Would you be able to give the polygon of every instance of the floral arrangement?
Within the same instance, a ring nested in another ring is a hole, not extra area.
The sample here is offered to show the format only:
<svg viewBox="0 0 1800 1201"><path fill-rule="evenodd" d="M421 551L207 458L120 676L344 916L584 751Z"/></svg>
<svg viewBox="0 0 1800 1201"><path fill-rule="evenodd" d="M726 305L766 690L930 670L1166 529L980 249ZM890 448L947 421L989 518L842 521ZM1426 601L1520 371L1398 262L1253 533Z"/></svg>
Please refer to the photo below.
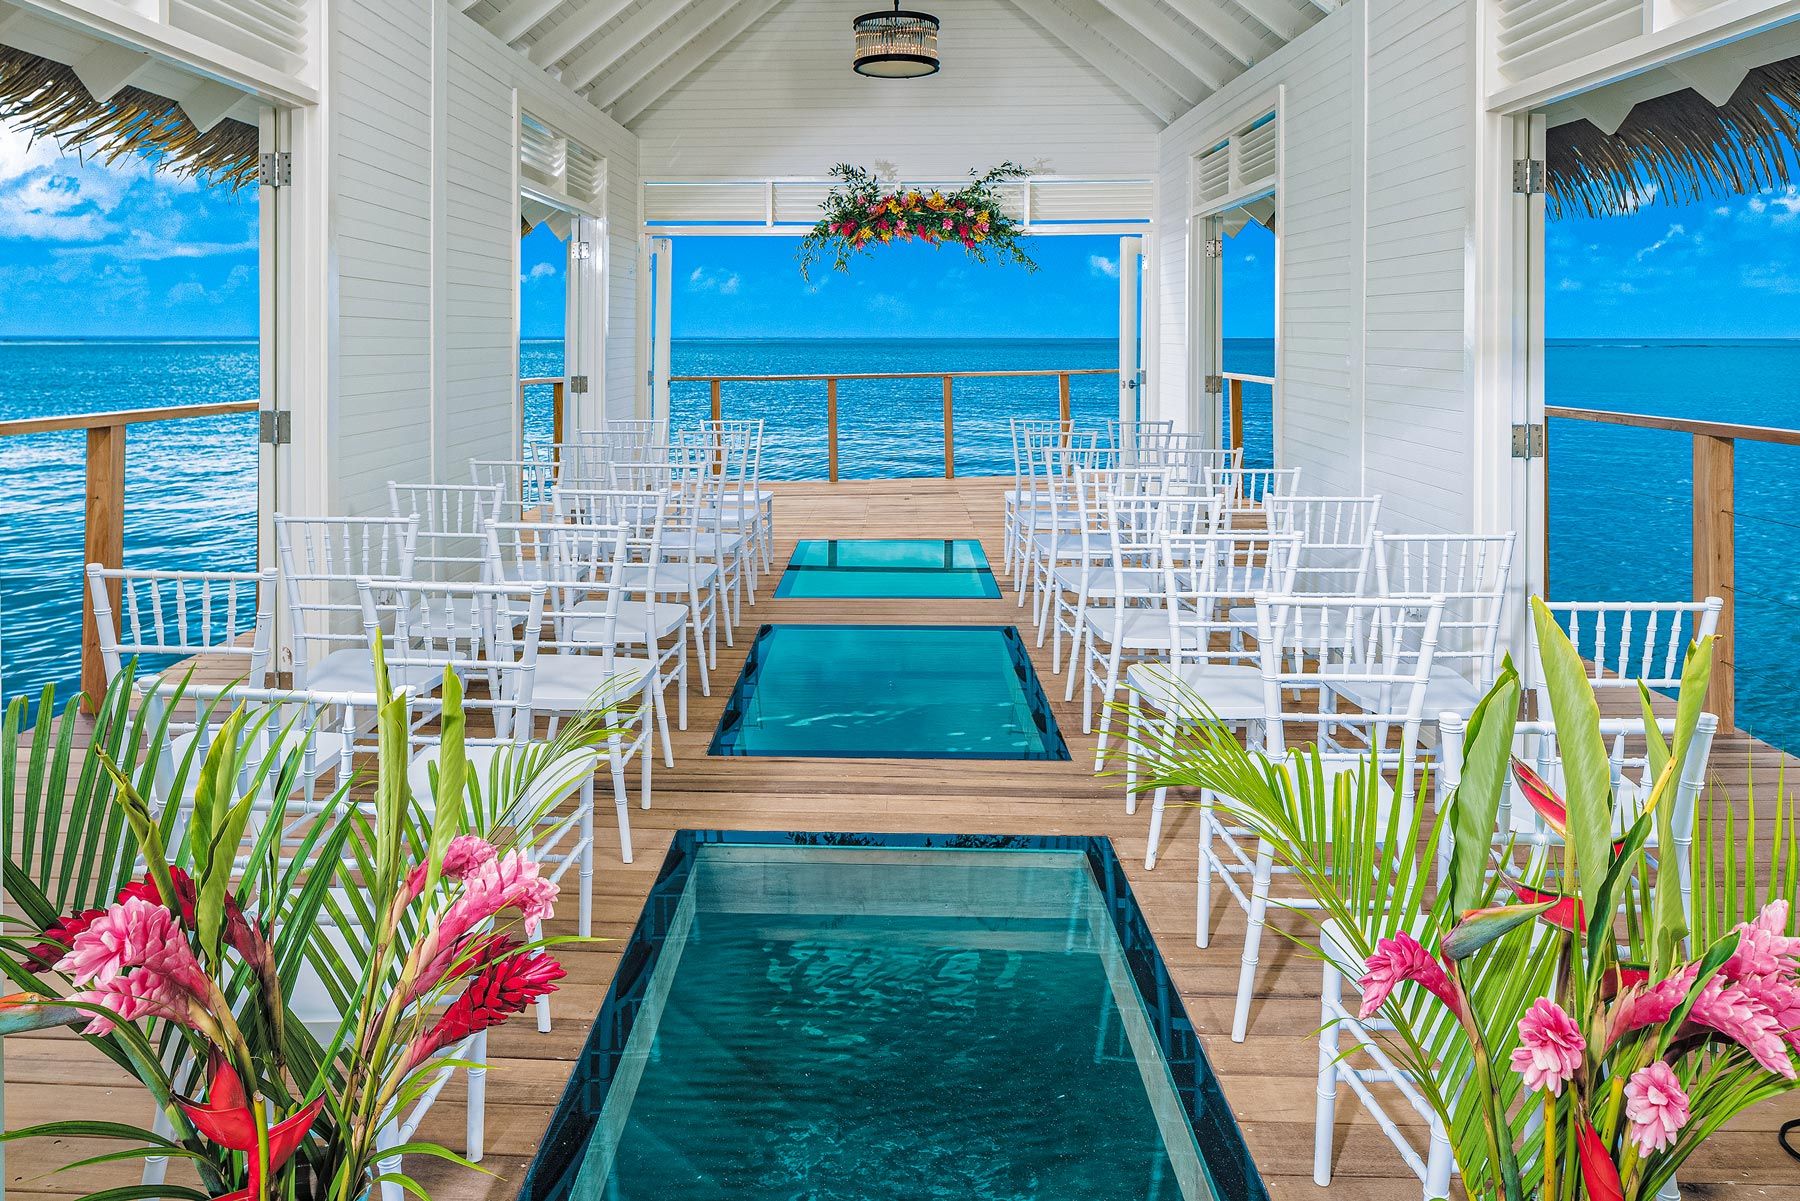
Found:
<svg viewBox="0 0 1800 1201"><path fill-rule="evenodd" d="M1473 715L1455 793L1428 827L1418 813L1375 821L1376 764L1325 787L1308 750L1281 764L1242 748L1225 728L1209 721L1171 750L1146 747L1147 786L1202 786L1274 847L1362 958L1338 966L1361 983L1361 1019L1382 1018L1372 1034L1414 1079L1449 1131L1466 1195L1503 1201L1634 1201L1655 1196L1706 1138L1745 1108L1800 1087L1800 939L1793 913L1800 872L1791 844L1800 827L1785 800L1777 803L1774 864L1758 887L1755 820L1742 837L1704 822L1686 865L1670 824L1674 794L1711 675L1711 639L1689 648L1672 736L1666 742L1642 692L1651 786L1622 836L1614 827L1612 771L1593 693L1579 655L1540 601L1532 601L1567 797L1511 756L1522 686L1510 661ZM1494 840L1499 802L1515 786L1561 841L1560 861L1527 875ZM1449 875L1434 887L1412 852L1450 837ZM1680 884L1692 868L1691 917Z"/></svg>
<svg viewBox="0 0 1800 1201"><path fill-rule="evenodd" d="M252 761L256 718L241 709L228 718L201 765L191 812L176 853L164 850L173 824L147 806L135 782L100 750L144 871L106 904L44 919L44 896L27 887L21 906L39 928L34 937L4 939L6 974L29 989L0 1001L0 1032L70 1023L142 1082L175 1135L118 1123L60 1121L6 1133L5 1138L105 1138L133 1144L126 1150L64 1166L64 1170L117 1159L169 1157L192 1164L204 1191L169 1182L142 1194L196 1201L353 1201L388 1180L418 1193L415 1180L383 1172L382 1163L406 1154L468 1162L446 1148L420 1140L394 1145L389 1131L442 1070L465 1065L457 1049L552 991L565 972L536 933L552 915L558 888L504 831L532 829L541 812L517 812L526 793L566 795L560 775L605 734L592 714L490 776L486 799L465 758L460 682L446 672L430 818L415 804L406 781L410 701L388 691L378 652L380 762L372 802L351 803L348 782L293 846L279 847L305 738L273 738L277 750L259 765ZM322 1045L294 1015L291 1002L301 970L314 971L341 1017ZM8 861L8 883L25 885L25 871ZM256 830L251 814L274 799Z"/></svg>
<svg viewBox="0 0 1800 1201"><path fill-rule="evenodd" d="M1028 177L1028 170L1008 161L981 173L971 172L973 183L951 193L900 188L868 170L848 164L834 165L830 175L841 182L823 200L823 216L803 238L799 255L802 275L808 278L818 258L829 253L837 270L846 271L852 257L879 245L916 240L933 245L961 245L975 261L986 263L992 258L1007 259L1033 272L1038 268L1020 244L1023 234L1019 224L1006 214L995 185Z"/></svg>

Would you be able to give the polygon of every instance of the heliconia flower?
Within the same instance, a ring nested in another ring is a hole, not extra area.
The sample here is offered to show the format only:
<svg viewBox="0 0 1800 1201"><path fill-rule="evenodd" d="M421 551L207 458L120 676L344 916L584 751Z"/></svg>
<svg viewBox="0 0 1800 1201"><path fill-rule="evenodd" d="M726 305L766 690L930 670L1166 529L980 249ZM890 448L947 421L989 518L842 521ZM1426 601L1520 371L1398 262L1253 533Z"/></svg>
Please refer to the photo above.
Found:
<svg viewBox="0 0 1800 1201"><path fill-rule="evenodd" d="M1559 928L1573 932L1586 930L1584 905L1578 897L1545 891L1510 877L1505 877L1504 882L1521 900L1529 904L1555 902L1539 917L1546 922Z"/></svg>
<svg viewBox="0 0 1800 1201"><path fill-rule="evenodd" d="M1674 1072L1666 1062L1657 1060L1631 1076L1625 1086L1625 1115L1629 1124L1628 1135L1642 1154L1647 1155L1673 1144L1679 1131L1689 1119L1689 1100Z"/></svg>
<svg viewBox="0 0 1800 1201"><path fill-rule="evenodd" d="M1552 1000L1539 997L1518 1023L1520 1046L1514 1049L1511 1058L1512 1067L1523 1076L1526 1086L1534 1090L1546 1090L1552 1095L1559 1095L1564 1083L1571 1079L1582 1061L1586 1043L1576 1022Z"/></svg>
<svg viewBox="0 0 1800 1201"><path fill-rule="evenodd" d="M178 1106L203 1136L228 1149L246 1153L249 1164L248 1188L214 1201L238 1201L259 1195L261 1175L258 1160L254 1116L240 1076L220 1057L214 1058L206 1102L176 1096ZM291 1116L267 1128L269 1172L278 1171L298 1151L326 1102L323 1094Z"/></svg>
<svg viewBox="0 0 1800 1201"><path fill-rule="evenodd" d="M57 918L41 932L43 940L28 950L27 954L43 969L53 969L57 961L65 955L73 944L73 939L107 911L103 908L93 908Z"/></svg>
<svg viewBox="0 0 1800 1201"><path fill-rule="evenodd" d="M1723 1034L1739 1044L1761 1065L1789 1080L1796 1079L1797 1073L1783 1038L1783 1032L1775 1015L1761 999L1741 985L1716 976L1703 987L1689 1014L1691 1021Z"/></svg>
<svg viewBox="0 0 1800 1201"><path fill-rule="evenodd" d="M1529 766L1515 756L1511 761L1512 774L1519 789L1533 809L1557 835L1567 837L1567 810L1562 798Z"/></svg>
<svg viewBox="0 0 1800 1201"><path fill-rule="evenodd" d="M1741 923L1733 929L1740 936L1735 950L1720 969L1720 974L1733 980L1776 974L1792 974L1800 963L1800 937L1788 936L1789 903L1784 899L1771 902L1751 922Z"/></svg>
<svg viewBox="0 0 1800 1201"><path fill-rule="evenodd" d="M1579 1161L1588 1201L1623 1201L1623 1185L1618 1169L1604 1141L1590 1122L1583 1120L1577 1134L1577 1145Z"/></svg>
<svg viewBox="0 0 1800 1201"><path fill-rule="evenodd" d="M1607 1040L1608 1049L1621 1036L1636 1030L1666 1022L1686 999L1699 973L1699 963L1688 963L1654 984L1631 984L1623 989L1610 1013Z"/></svg>
<svg viewBox="0 0 1800 1201"><path fill-rule="evenodd" d="M150 1017L162 1018L192 1028L194 1024L191 1014L195 996L155 969L141 967L129 973L115 976L91 988L70 993L69 1000L101 1006L110 1013L94 1014L82 1033L100 1036L112 1033L118 1020L135 1021Z"/></svg>
<svg viewBox="0 0 1800 1201"><path fill-rule="evenodd" d="M454 881L463 879L472 871L497 857L498 851L492 843L478 836L466 834L453 838L446 848L440 872L441 878ZM427 874L427 867L422 864L412 868L407 875L403 889L407 902L416 899L423 889Z"/></svg>
<svg viewBox="0 0 1800 1201"><path fill-rule="evenodd" d="M70 974L77 985L106 984L130 968L146 967L158 972L184 991L205 996L211 984L194 956L180 925L168 909L136 895L108 908L75 938L69 952L56 965L56 969Z"/></svg>
<svg viewBox="0 0 1800 1201"><path fill-rule="evenodd" d="M416 1038L407 1051L406 1071L443 1048L455 1045L476 1032L504 1022L555 989L555 982L567 974L556 960L539 952L513 953L486 964L430 1030Z"/></svg>
<svg viewBox="0 0 1800 1201"><path fill-rule="evenodd" d="M1428 990L1459 1016L1462 1010L1461 998L1440 962L1412 935L1402 932L1390 938L1381 939L1365 964L1365 973L1358 982L1364 997L1359 1014L1363 1020L1373 1016L1398 984L1404 981L1416 982Z"/></svg>

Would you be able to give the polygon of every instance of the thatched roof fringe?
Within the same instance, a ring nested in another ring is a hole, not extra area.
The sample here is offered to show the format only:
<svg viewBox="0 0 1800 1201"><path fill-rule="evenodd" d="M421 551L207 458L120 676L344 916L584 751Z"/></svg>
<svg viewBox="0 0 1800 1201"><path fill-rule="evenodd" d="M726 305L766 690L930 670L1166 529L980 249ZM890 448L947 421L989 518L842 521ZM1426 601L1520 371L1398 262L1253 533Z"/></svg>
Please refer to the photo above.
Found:
<svg viewBox="0 0 1800 1201"><path fill-rule="evenodd" d="M0 44L0 120L54 140L63 148L110 163L131 152L147 155L163 170L236 189L257 182L259 134L254 125L225 118L203 133L185 116L178 102L127 86L105 102L95 101L71 67Z"/></svg>
<svg viewBox="0 0 1800 1201"><path fill-rule="evenodd" d="M1789 185L1795 168L1793 155L1800 132L1800 57L1752 69L1724 106L1715 106L1693 90L1683 90L1638 103L1612 136L1583 119L1550 129L1547 167L1550 214L1555 217L1575 213L1596 216L1633 212L1653 189L1664 198L1689 201L1754 192Z"/></svg>

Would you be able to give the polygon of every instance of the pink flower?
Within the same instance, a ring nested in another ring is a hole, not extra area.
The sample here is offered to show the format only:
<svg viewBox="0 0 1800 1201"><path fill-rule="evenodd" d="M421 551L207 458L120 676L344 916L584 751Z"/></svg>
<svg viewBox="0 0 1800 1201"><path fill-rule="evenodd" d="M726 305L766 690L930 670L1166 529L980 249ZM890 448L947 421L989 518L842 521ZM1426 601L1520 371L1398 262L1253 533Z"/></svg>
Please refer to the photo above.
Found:
<svg viewBox="0 0 1800 1201"><path fill-rule="evenodd" d="M1607 1043L1609 1048L1621 1036L1641 1028L1666 1022L1686 998L1698 976L1699 964L1691 963L1683 966L1667 977L1652 985L1634 985L1622 991L1612 1010Z"/></svg>
<svg viewBox="0 0 1800 1201"><path fill-rule="evenodd" d="M1755 976L1793 973L1800 962L1800 938L1786 935L1790 907L1786 900L1777 900L1766 906L1752 922L1739 924L1734 930L1740 937L1737 947L1722 967L1720 974L1730 980L1740 980Z"/></svg>
<svg viewBox="0 0 1800 1201"><path fill-rule="evenodd" d="M1443 967L1418 940L1409 934L1402 932L1390 938L1381 939L1365 964L1365 973L1358 983L1364 996L1359 1015L1363 1020L1373 1016L1398 984L1404 981L1412 981L1427 989L1455 1013L1461 1013L1460 998Z"/></svg>
<svg viewBox="0 0 1800 1201"><path fill-rule="evenodd" d="M457 959L469 932L507 909L516 909L528 926L550 919L558 892L557 884L539 876L539 864L512 850L504 856L477 864L463 879L463 892L447 909L436 930L429 932L416 951L425 965L415 983L415 997L435 987Z"/></svg>
<svg viewBox="0 0 1800 1201"><path fill-rule="evenodd" d="M1629 1123L1628 1135L1644 1156L1673 1144L1677 1134L1689 1119L1689 1100L1675 1074L1666 1062L1658 1060L1632 1075L1625 1086L1625 1115Z"/></svg>
<svg viewBox="0 0 1800 1201"><path fill-rule="evenodd" d="M1755 987L1731 983L1716 975L1702 990L1690 1011L1691 1021L1723 1034L1739 1044L1761 1065L1789 1080L1795 1080L1797 1073L1784 1041L1780 1021Z"/></svg>
<svg viewBox="0 0 1800 1201"><path fill-rule="evenodd" d="M194 955L175 916L168 908L135 895L109 908L74 938L70 951L56 965L56 969L70 974L78 986L94 983L105 986L129 968L148 968L168 978L174 985L190 993L206 995L210 984Z"/></svg>
<svg viewBox="0 0 1800 1201"><path fill-rule="evenodd" d="M440 873L441 878L454 881L463 879L472 871L497 857L497 850L491 842L477 836L464 834L453 838L446 848ZM423 890L427 873L426 864L413 867L407 877L403 891L407 902L417 898Z"/></svg>
<svg viewBox="0 0 1800 1201"><path fill-rule="evenodd" d="M116 976L92 989L71 994L71 1000L102 1006L114 1016L95 1014L83 1032L95 1036L110 1034L115 1027L115 1020L134 1021L147 1017L158 1017L191 1026L189 1011L193 997L168 978L153 969L141 967L126 975Z"/></svg>
<svg viewBox="0 0 1800 1201"><path fill-rule="evenodd" d="M1554 1002L1547 998L1539 998L1518 1023L1520 1046L1514 1049L1511 1058L1512 1067L1523 1076L1526 1086L1534 1090L1545 1089L1552 1095L1559 1095L1563 1084L1571 1079L1581 1063L1586 1043L1575 1021Z"/></svg>

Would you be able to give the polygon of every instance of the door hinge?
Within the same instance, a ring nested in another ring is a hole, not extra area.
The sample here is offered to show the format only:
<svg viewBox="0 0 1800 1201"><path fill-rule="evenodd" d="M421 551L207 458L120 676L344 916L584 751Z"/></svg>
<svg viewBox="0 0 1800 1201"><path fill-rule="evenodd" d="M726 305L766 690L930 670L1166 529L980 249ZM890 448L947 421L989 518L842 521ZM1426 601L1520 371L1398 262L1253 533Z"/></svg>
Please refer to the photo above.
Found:
<svg viewBox="0 0 1800 1201"><path fill-rule="evenodd" d="M1513 162L1513 194L1525 195L1542 194L1546 192L1546 161L1538 159L1520 159Z"/></svg>
<svg viewBox="0 0 1800 1201"><path fill-rule="evenodd" d="M1205 257L1209 259L1217 259L1223 256L1223 241L1219 238L1205 240L1204 247Z"/></svg>
<svg viewBox="0 0 1800 1201"><path fill-rule="evenodd" d="M1541 422L1528 424L1513 424L1512 429L1512 458L1527 460L1543 458L1545 454L1545 427Z"/></svg>
<svg viewBox="0 0 1800 1201"><path fill-rule="evenodd" d="M579 261L586 260L592 257L592 243L585 241L576 241L572 247L573 257Z"/></svg>
<svg viewBox="0 0 1800 1201"><path fill-rule="evenodd" d="M286 445L291 443L291 412L286 410L273 410L265 409L259 411L259 443L270 445Z"/></svg>
<svg viewBox="0 0 1800 1201"><path fill-rule="evenodd" d="M1210 374L1205 377L1204 384L1204 389L1207 394L1222 394L1224 390L1224 381L1222 376L1217 374Z"/></svg>
<svg viewBox="0 0 1800 1201"><path fill-rule="evenodd" d="M569 379L569 391L573 394L579 395L586 394L589 390L589 381L587 375L571 375Z"/></svg>
<svg viewBox="0 0 1800 1201"><path fill-rule="evenodd" d="M263 186L277 188L289 186L292 180L291 153L286 151L265 153L260 156L260 166L259 181Z"/></svg>

